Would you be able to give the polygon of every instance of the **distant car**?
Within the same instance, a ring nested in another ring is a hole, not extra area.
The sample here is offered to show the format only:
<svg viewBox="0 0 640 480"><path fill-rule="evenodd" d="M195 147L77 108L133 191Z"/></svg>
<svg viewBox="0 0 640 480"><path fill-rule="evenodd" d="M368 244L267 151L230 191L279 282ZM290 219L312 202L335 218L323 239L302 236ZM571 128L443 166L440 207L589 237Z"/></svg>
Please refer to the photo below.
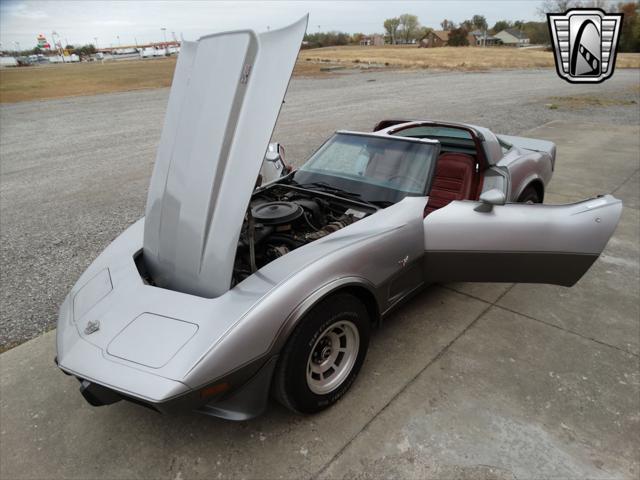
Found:
<svg viewBox="0 0 640 480"><path fill-rule="evenodd" d="M110 244L79 279L60 308L57 336L57 363L63 371L78 378L83 396L94 406L125 399L163 412L184 408L239 421L263 412L270 392L294 412L313 413L332 405L350 388L365 358L371 328L405 299L430 283L456 281L549 283L570 286L580 279L604 248L620 218L622 202L608 195L568 205L541 205L555 165L555 146L547 141L497 135L485 128L453 122L388 120L380 122L373 132L338 131L298 170L287 168L280 145L268 146L306 26L306 17L289 27L257 35L250 30L218 34L182 44L148 195L146 214Z"/></svg>

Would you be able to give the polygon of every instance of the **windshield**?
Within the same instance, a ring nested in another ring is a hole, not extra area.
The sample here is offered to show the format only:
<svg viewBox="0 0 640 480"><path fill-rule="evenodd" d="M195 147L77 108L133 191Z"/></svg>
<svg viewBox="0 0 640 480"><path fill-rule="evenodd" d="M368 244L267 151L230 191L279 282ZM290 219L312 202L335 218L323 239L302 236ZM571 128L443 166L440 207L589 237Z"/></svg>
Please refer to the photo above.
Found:
<svg viewBox="0 0 640 480"><path fill-rule="evenodd" d="M368 201L385 201L394 203L409 195L424 195L429 185L438 148L437 144L410 141L399 139L342 133L338 133L328 140L294 175L294 182L302 184L322 183L358 195Z"/></svg>

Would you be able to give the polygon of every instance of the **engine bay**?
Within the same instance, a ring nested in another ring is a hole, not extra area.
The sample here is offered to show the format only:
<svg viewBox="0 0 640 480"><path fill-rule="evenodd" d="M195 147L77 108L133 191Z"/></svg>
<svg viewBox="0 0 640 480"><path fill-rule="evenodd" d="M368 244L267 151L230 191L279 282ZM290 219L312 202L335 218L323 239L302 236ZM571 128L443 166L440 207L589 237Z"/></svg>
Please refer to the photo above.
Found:
<svg viewBox="0 0 640 480"><path fill-rule="evenodd" d="M265 265L289 252L341 229L375 212L377 208L321 191L305 189L297 186L278 184L254 193L244 220L238 244L233 273L233 285L237 284Z"/></svg>

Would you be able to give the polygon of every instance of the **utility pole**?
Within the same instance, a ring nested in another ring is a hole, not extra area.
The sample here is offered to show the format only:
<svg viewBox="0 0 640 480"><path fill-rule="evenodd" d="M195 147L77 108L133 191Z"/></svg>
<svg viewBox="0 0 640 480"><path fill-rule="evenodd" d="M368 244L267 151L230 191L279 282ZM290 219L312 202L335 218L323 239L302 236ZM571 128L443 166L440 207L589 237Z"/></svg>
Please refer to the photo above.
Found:
<svg viewBox="0 0 640 480"><path fill-rule="evenodd" d="M95 42L94 46L97 51L98 48L98 38L96 37L94 37L94 42Z"/></svg>

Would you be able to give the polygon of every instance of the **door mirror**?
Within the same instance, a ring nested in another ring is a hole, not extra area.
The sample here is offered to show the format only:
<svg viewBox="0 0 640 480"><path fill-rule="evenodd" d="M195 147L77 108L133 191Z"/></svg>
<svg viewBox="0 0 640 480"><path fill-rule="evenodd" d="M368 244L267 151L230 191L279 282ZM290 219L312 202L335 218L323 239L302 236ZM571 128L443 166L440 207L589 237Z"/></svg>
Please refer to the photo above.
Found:
<svg viewBox="0 0 640 480"><path fill-rule="evenodd" d="M266 152L264 160L267 162L276 163L283 161L284 152L284 148L278 143L270 143Z"/></svg>
<svg viewBox="0 0 640 480"><path fill-rule="evenodd" d="M482 193L479 198L481 203L475 209L475 211L482 212L488 212L492 211L494 205L504 205L506 202L506 196L502 190L494 188Z"/></svg>
<svg viewBox="0 0 640 480"><path fill-rule="evenodd" d="M265 155L257 185L264 185L272 182L290 173L291 169L284 161L284 149L280 143L270 143Z"/></svg>

